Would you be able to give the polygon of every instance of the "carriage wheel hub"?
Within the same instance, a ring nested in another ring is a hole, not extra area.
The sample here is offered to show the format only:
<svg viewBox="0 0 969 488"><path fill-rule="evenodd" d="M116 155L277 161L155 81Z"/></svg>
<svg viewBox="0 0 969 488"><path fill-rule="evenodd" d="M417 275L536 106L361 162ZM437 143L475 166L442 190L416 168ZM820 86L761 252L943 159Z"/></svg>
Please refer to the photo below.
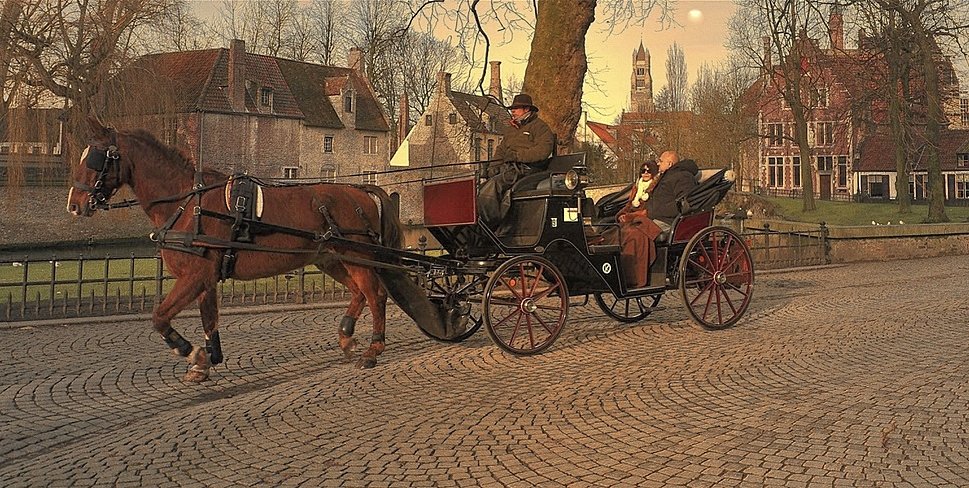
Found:
<svg viewBox="0 0 969 488"><path fill-rule="evenodd" d="M537 306L532 298L526 298L520 303L520 308L523 312L528 313L532 313L537 310Z"/></svg>
<svg viewBox="0 0 969 488"><path fill-rule="evenodd" d="M727 280L726 274L721 271L719 271L715 273L713 278L715 282L719 285L723 285Z"/></svg>

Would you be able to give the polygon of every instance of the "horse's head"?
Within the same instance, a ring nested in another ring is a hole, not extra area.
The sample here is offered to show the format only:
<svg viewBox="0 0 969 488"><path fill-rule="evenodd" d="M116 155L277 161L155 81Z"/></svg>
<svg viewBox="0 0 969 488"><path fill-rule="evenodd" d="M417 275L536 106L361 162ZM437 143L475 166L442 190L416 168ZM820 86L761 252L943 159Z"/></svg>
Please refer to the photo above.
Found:
<svg viewBox="0 0 969 488"><path fill-rule="evenodd" d="M76 216L91 216L95 210L108 208L108 202L122 185L121 157L117 145L117 134L114 129L104 127L97 119L90 117L89 122L92 133L89 143L82 153L79 162L72 167L73 185L68 194L67 211Z"/></svg>

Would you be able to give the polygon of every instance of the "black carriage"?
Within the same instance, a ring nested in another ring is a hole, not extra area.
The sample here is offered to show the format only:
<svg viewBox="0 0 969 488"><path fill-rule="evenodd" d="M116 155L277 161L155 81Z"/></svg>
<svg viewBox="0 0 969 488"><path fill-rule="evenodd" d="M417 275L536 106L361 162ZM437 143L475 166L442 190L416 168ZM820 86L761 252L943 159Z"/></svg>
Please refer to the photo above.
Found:
<svg viewBox="0 0 969 488"><path fill-rule="evenodd" d="M425 225L444 249L439 258L415 260L419 281L434 304L448 316L451 326L446 336L427 335L442 341L457 342L468 338L483 324L496 345L511 353L522 355L537 354L551 346L566 324L571 297L592 297L605 314L621 322L638 322L651 314L667 291L677 289L692 319L704 329L723 329L736 323L749 307L753 286L753 264L747 244L732 228L714 225L714 208L733 184L728 171L704 170L698 176L699 186L679 202L680 214L669 229L656 240L656 259L650 267L645 287L629 287L623 278L620 245L599 244L597 237L612 224L599 219L603 207L586 196L584 154L553 157L548 171L525 177L511 190L509 222L493 229L476 218L477 178L469 177L425 183L424 190Z"/></svg>

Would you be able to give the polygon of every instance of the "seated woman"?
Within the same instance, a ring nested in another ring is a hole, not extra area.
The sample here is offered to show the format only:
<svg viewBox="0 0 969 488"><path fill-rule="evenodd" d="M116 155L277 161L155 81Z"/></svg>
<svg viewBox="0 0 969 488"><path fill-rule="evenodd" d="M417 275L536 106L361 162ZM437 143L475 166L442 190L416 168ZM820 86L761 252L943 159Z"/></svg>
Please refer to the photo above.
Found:
<svg viewBox="0 0 969 488"><path fill-rule="evenodd" d="M658 166L653 160L642 165L642 174L631 190L627 203L617 214L618 227L615 231L607 233L606 240L620 245L621 251L620 259L625 281L628 286L636 288L646 286L648 268L656 256L654 239L663 231L649 218L645 203L650 197L650 193L657 180Z"/></svg>

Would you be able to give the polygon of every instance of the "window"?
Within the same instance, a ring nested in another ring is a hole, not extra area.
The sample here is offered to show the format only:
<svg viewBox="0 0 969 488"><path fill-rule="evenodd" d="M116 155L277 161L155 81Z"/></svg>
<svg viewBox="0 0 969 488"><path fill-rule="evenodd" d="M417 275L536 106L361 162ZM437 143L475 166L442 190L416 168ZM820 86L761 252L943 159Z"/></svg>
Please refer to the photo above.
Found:
<svg viewBox="0 0 969 488"><path fill-rule="evenodd" d="M784 181L783 172L784 170L782 157L768 157L767 163L768 169L768 183L771 188L783 187Z"/></svg>
<svg viewBox="0 0 969 488"><path fill-rule="evenodd" d="M336 178L336 170L332 167L327 166L321 169L321 180L324 182L335 182Z"/></svg>
<svg viewBox="0 0 969 488"><path fill-rule="evenodd" d="M828 107L829 102L828 91L827 87L818 87L813 90L812 95L812 107L817 107L821 108Z"/></svg>
<svg viewBox="0 0 969 488"><path fill-rule="evenodd" d="M959 174L955 176L955 191L956 189L955 198L958 199L969 199L969 175L965 174Z"/></svg>
<svg viewBox="0 0 969 488"><path fill-rule="evenodd" d="M833 145L833 122L816 122L813 127L814 135L814 142L816 146L828 146Z"/></svg>
<svg viewBox="0 0 969 488"><path fill-rule="evenodd" d="M353 96L352 92L348 92L348 93L344 95L344 111L348 113L353 112Z"/></svg>
<svg viewBox="0 0 969 488"><path fill-rule="evenodd" d="M272 104L273 92L272 88L267 87L263 87L260 91L260 102L262 106L271 108Z"/></svg>
<svg viewBox="0 0 969 488"><path fill-rule="evenodd" d="M644 76L645 74L645 68L641 67L637 67L636 70L637 76Z"/></svg>
<svg viewBox="0 0 969 488"><path fill-rule="evenodd" d="M847 175L848 171L847 167L848 157L846 156L838 156L837 161L837 171L838 175L837 182L837 186L841 188L846 188L848 182Z"/></svg>
<svg viewBox="0 0 969 488"><path fill-rule="evenodd" d="M768 146L774 147L783 145L783 139L784 135L783 124L777 123L772 123L770 124L766 124L765 131L766 133Z"/></svg>
<svg viewBox="0 0 969 488"><path fill-rule="evenodd" d="M490 159L493 157L495 145L495 140L490 138L487 142L487 158Z"/></svg>
<svg viewBox="0 0 969 488"><path fill-rule="evenodd" d="M0 154L7 154L11 152L10 144L6 143L2 144L0 144Z"/></svg>
<svg viewBox="0 0 969 488"><path fill-rule="evenodd" d="M963 125L969 126L969 98L961 98L960 101L960 115L961 121Z"/></svg>
<svg viewBox="0 0 969 488"><path fill-rule="evenodd" d="M298 178L298 167L283 167L283 178L288 179L294 179Z"/></svg>
<svg viewBox="0 0 969 488"><path fill-rule="evenodd" d="M426 115L425 118L425 125L427 126L431 126L433 122L433 120L432 115Z"/></svg>
<svg viewBox="0 0 969 488"><path fill-rule="evenodd" d="M364 136L364 154L377 154L377 137L371 136Z"/></svg>
<svg viewBox="0 0 969 488"><path fill-rule="evenodd" d="M363 179L365 184L377 185L377 173L374 171L364 171Z"/></svg>
<svg viewBox="0 0 969 488"><path fill-rule="evenodd" d="M457 117L456 113L450 113L448 116L448 118L449 124L453 125L457 123Z"/></svg>
<svg viewBox="0 0 969 488"><path fill-rule="evenodd" d="M323 145L323 152L326 153L333 153L333 136L332 136L326 135L328 136L324 136Z"/></svg>
<svg viewBox="0 0 969 488"><path fill-rule="evenodd" d="M817 156L817 168L819 172L831 172L833 165L834 156Z"/></svg>
<svg viewBox="0 0 969 488"><path fill-rule="evenodd" d="M482 139L479 137L475 137L472 144L473 160L476 161L481 161Z"/></svg>
<svg viewBox="0 0 969 488"><path fill-rule="evenodd" d="M867 189L867 194L872 197L879 198L885 198L886 196L885 189L886 191L886 176L882 175L870 175L867 179L868 185Z"/></svg>
<svg viewBox="0 0 969 488"><path fill-rule="evenodd" d="M795 155L792 159L793 188L801 188L801 172L800 157Z"/></svg>
<svg viewBox="0 0 969 488"><path fill-rule="evenodd" d="M969 168L969 153L957 153L957 168Z"/></svg>
<svg viewBox="0 0 969 488"><path fill-rule="evenodd" d="M645 83L643 79L637 79L636 82L636 88L643 88L645 87Z"/></svg>

